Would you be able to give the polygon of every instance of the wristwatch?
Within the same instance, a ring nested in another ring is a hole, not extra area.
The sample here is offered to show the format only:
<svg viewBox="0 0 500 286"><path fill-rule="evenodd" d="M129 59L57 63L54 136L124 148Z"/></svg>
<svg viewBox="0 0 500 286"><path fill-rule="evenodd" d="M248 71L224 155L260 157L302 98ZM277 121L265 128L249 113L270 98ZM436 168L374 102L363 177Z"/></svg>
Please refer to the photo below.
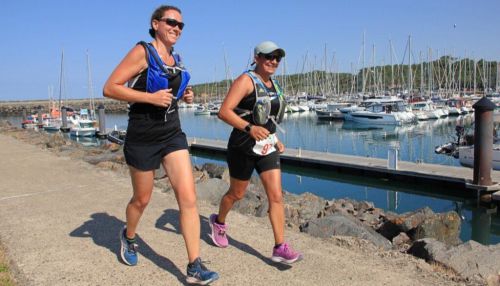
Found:
<svg viewBox="0 0 500 286"><path fill-rule="evenodd" d="M245 131L245 132L249 133L251 129L253 126L250 122L247 126L246 125L244 129Z"/></svg>

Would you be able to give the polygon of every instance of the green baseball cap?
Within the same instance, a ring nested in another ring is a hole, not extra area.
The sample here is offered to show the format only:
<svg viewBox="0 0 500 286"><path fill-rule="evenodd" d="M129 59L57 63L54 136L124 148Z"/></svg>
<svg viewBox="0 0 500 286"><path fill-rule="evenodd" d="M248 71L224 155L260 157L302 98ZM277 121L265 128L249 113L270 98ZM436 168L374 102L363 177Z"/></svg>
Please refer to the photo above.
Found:
<svg viewBox="0 0 500 286"><path fill-rule="evenodd" d="M264 41L256 46L254 49L254 56L256 56L260 54L269 54L275 51L277 51L281 54L281 58L285 56L285 50L279 47L278 46L277 44L271 41Z"/></svg>

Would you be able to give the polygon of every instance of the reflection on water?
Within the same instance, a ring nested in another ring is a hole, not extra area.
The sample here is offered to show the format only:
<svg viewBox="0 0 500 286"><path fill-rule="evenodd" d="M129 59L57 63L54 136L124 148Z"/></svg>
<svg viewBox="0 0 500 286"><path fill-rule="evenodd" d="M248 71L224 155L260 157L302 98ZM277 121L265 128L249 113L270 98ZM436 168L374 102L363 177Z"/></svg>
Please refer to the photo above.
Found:
<svg viewBox="0 0 500 286"><path fill-rule="evenodd" d="M70 138L83 146L88 147L96 147L106 144L106 140L101 140L96 137L81 137L71 136L67 133L63 133L66 138Z"/></svg>

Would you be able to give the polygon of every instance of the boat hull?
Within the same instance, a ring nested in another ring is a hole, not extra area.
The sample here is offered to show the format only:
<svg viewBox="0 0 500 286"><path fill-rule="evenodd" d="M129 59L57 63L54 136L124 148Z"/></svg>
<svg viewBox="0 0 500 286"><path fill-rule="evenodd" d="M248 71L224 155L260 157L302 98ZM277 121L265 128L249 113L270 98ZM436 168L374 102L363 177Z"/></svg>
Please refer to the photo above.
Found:
<svg viewBox="0 0 500 286"><path fill-rule="evenodd" d="M459 147L459 160L461 165L468 167L473 167L474 163L474 146L462 146L464 147ZM493 149L492 164L492 169L495 170L500 170L500 145L494 145Z"/></svg>

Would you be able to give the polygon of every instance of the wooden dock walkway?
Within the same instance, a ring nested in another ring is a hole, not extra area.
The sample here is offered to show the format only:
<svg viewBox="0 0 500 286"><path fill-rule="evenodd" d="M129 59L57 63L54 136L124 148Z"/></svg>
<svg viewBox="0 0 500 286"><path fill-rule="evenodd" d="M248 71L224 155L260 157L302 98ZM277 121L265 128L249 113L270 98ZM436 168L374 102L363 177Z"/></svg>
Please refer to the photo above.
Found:
<svg viewBox="0 0 500 286"><path fill-rule="evenodd" d="M281 156L281 161L283 165L295 166L325 172L336 172L341 174L345 174L397 181L413 184L426 185L434 187L443 187L442 193L452 192L452 197L473 198L477 198L480 193L470 185L473 177L473 170L470 168L402 161L397 161L397 169L389 168L388 159L356 156L305 150L287 148ZM226 151L227 142L225 141L200 138L189 138L188 140L191 150L196 151L206 152L217 155L224 155ZM492 171L491 175L494 182L500 182L500 171ZM495 188L492 190L479 190L482 193L486 191L491 193Z"/></svg>

